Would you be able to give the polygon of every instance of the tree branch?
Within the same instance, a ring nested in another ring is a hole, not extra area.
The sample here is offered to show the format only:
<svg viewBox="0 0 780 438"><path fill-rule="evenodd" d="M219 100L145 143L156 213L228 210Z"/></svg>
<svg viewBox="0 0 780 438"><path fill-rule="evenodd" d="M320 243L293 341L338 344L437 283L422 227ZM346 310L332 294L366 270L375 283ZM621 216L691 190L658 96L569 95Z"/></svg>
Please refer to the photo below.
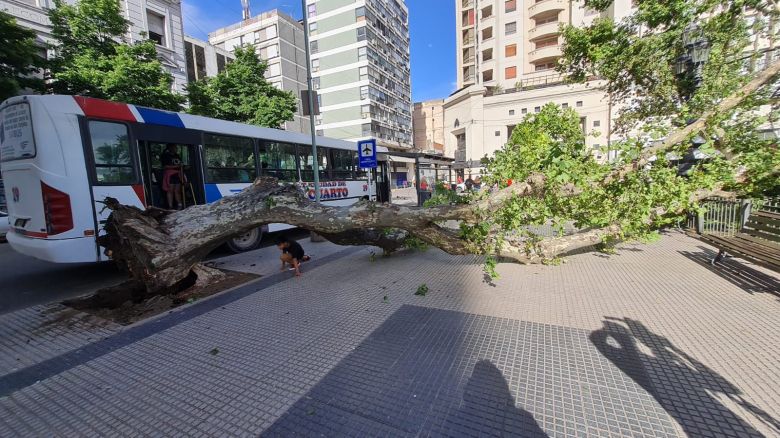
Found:
<svg viewBox="0 0 780 438"><path fill-rule="evenodd" d="M644 149L639 158L612 171L603 181L602 185L607 185L617 180L621 180L630 173L640 169L649 163L652 157L669 149L684 141L689 137L703 130L714 115L727 113L736 107L748 97L775 78L780 72L780 60L773 63L756 75L756 77L726 98L713 108L709 110L693 123L670 134L661 144Z"/></svg>

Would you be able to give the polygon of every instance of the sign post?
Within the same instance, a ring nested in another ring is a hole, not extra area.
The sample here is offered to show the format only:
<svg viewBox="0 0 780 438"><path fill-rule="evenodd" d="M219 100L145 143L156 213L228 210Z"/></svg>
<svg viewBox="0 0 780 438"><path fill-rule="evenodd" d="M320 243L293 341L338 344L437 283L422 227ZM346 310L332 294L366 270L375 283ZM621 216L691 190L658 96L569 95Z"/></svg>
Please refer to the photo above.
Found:
<svg viewBox="0 0 780 438"><path fill-rule="evenodd" d="M377 168L376 139L370 139L368 140L362 140L357 143L359 162L359 168L368 169L368 174L369 178L368 182L369 188L369 198L370 200L371 186L372 179L371 176L372 169Z"/></svg>

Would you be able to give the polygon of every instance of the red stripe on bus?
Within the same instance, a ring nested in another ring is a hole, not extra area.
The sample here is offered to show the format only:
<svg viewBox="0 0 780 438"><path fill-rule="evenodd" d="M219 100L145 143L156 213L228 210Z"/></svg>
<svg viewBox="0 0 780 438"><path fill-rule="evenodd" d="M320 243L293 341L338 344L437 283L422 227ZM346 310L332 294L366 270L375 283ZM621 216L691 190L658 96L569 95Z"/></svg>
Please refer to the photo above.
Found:
<svg viewBox="0 0 780 438"><path fill-rule="evenodd" d="M132 122L137 121L127 104L112 102L100 99L80 96L74 96L74 98L87 117L91 117Z"/></svg>
<svg viewBox="0 0 780 438"><path fill-rule="evenodd" d="M136 185L132 185L132 187L141 202L142 206L146 207L144 188L142 184L134 184Z"/></svg>

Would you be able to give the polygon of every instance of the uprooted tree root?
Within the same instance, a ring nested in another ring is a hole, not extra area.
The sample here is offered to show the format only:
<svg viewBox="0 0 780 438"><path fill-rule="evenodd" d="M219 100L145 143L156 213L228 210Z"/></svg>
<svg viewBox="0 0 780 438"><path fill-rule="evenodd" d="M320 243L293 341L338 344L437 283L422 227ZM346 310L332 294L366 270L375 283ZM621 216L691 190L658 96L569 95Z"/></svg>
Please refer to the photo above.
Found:
<svg viewBox="0 0 780 438"><path fill-rule="evenodd" d="M148 292L143 283L131 280L112 286L101 289L91 295L70 300L64 301L63 304L74 309L87 313L124 325L133 323L170 310L179 306L199 300L256 279L257 275L232 271L224 271L200 266L184 279L163 291ZM203 275L199 278L197 272L208 272L208 275Z"/></svg>

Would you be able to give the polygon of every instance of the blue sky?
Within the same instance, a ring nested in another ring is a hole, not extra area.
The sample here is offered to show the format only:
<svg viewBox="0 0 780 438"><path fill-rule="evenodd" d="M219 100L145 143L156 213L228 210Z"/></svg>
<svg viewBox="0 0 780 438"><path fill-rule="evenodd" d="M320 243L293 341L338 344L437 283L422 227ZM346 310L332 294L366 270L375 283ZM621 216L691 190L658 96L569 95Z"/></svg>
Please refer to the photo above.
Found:
<svg viewBox="0 0 780 438"><path fill-rule="evenodd" d="M409 11L411 48L412 91L414 101L418 101L445 97L454 91L456 78L455 51L455 3L451 0L405 0ZM187 34L207 41L207 32L241 21L241 0L183 0L184 26ZM281 10L297 19L301 18L301 0L252 0L251 7L253 14L276 8Z"/></svg>

